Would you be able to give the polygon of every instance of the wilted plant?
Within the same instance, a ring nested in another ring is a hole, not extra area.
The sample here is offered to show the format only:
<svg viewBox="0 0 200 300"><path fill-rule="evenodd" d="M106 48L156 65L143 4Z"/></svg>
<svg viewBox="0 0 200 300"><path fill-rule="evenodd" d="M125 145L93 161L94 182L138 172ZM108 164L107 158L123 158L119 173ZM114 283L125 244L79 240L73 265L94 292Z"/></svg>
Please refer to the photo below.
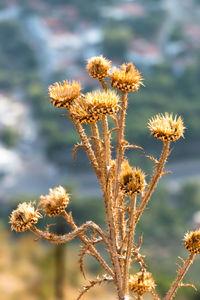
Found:
<svg viewBox="0 0 200 300"><path fill-rule="evenodd" d="M50 190L48 195L41 196L37 210L31 203L19 204L18 208L11 213L10 222L13 230L20 232L29 229L39 237L54 243L65 243L77 237L83 242L80 255L80 267L85 277L83 261L84 256L88 254L95 258L102 267L105 273L102 277L98 277L83 288L78 299L94 286L103 282L113 282L116 288L118 299L130 300L129 291L137 299L141 299L145 293L151 293L154 299L160 299L155 290L156 285L151 273L147 269L144 257L140 252L142 244L142 237L137 244L135 238L136 226L142 215L160 178L168 172L163 172L165 164L170 153L170 143L175 141L182 137L185 129L182 118L167 113L157 115L149 121L148 127L152 135L163 143L163 148L159 159L151 158L155 164L154 171L148 184L145 179L145 175L139 168L131 166L125 156L126 149L134 148L145 152L140 146L130 144L126 141L124 136L125 120L128 103L128 93L137 91L142 84L142 78L139 72L132 63L127 63L118 68L111 69L111 62L101 56L89 59L86 68L90 76L98 80L102 86L102 90L90 92L85 94L81 93L82 88L79 82L64 81L53 85L49 87L49 96L53 105L60 108L67 109L69 117L72 121L82 141L74 147L74 161L77 150L81 147L85 150L102 189L106 218L107 230L105 231L91 220L80 226L75 223L71 211L66 210L70 197L64 188L60 186ZM200 230L186 233L184 240L186 249L190 252L187 260L181 259L183 266L179 266L177 277L163 300L173 299L178 288L184 286L182 280L192 262L196 254L200 254ZM35 224L41 216L39 209L50 217L57 216L64 218L71 228L72 232L62 235L57 235L50 232L50 226L44 231L37 228ZM98 243L103 243L109 253L110 261L103 257L96 247ZM130 274L130 264L138 264L141 271ZM116 149L114 152L111 137L114 132L116 133ZM91 131L91 136L87 135L84 129L85 124L89 124ZM110 129L107 118L112 118L114 126ZM109 83L117 91L108 88ZM113 157L113 152L117 154Z"/></svg>

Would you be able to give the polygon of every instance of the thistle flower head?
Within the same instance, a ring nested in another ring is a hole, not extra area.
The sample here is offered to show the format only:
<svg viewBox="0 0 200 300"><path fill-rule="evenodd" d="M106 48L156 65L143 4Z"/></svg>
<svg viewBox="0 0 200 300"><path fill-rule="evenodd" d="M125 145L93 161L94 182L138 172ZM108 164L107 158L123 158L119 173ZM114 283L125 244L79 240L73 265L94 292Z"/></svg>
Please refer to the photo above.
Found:
<svg viewBox="0 0 200 300"><path fill-rule="evenodd" d="M67 206L69 202L69 195L66 191L62 186L59 186L53 189L49 189L49 194L45 195L46 196L41 195L40 197L40 201L39 206L41 206L44 212L50 217L56 216L63 212Z"/></svg>
<svg viewBox="0 0 200 300"><path fill-rule="evenodd" d="M11 229L16 231L17 232L21 232L25 231L38 222L38 220L41 216L37 210L35 210L34 205L33 207L32 203L24 203L26 202L19 204L16 210L14 210L11 214L9 223L11 223Z"/></svg>
<svg viewBox="0 0 200 300"><path fill-rule="evenodd" d="M54 83L54 85L49 86L49 96L53 105L60 108L66 108L68 109L73 101L81 95L80 90L81 92L81 86L79 82L74 81L70 82L72 81L63 80L63 83L59 82Z"/></svg>
<svg viewBox="0 0 200 300"><path fill-rule="evenodd" d="M155 288L156 285L152 277L152 274L148 272L144 271L145 272L139 272L135 274L130 276L129 283L129 287L131 291L138 294L138 295L142 295L148 292L152 292L150 291Z"/></svg>
<svg viewBox="0 0 200 300"><path fill-rule="evenodd" d="M131 62L130 63L124 64L122 65L120 69L119 68L115 68L113 72L110 77L111 77L111 86L124 92L131 92L137 91L142 83L142 78L139 72Z"/></svg>
<svg viewBox="0 0 200 300"><path fill-rule="evenodd" d="M179 116L177 119L177 115L175 115L174 119L172 114L165 113L165 115L159 114L154 117L149 121L148 126L152 135L159 140L164 141L175 141L179 139L180 137L184 137L183 133L185 128L183 122L182 118Z"/></svg>
<svg viewBox="0 0 200 300"><path fill-rule="evenodd" d="M109 60L108 60L101 55L99 56L93 57L89 59L87 64L86 68L90 76L91 77L100 80L104 79L107 75L108 76L111 65Z"/></svg>
<svg viewBox="0 0 200 300"><path fill-rule="evenodd" d="M110 115L117 112L118 108L119 96L115 93L117 92L110 90L109 90L101 92L102 91L96 91L85 94L85 98L82 98L74 102L74 104L70 107L70 111L71 117L77 119L83 124L89 124L93 122L96 122L101 119L105 115Z"/></svg>
<svg viewBox="0 0 200 300"><path fill-rule="evenodd" d="M136 168L132 168L127 160L124 160L122 163L119 179L120 186L123 192L128 195L139 194L143 192L145 188L146 184L145 178L145 174L141 171L141 169Z"/></svg>
<svg viewBox="0 0 200 300"><path fill-rule="evenodd" d="M191 231L186 233L184 237L185 248L190 252L196 254L200 254L200 228L195 231Z"/></svg>

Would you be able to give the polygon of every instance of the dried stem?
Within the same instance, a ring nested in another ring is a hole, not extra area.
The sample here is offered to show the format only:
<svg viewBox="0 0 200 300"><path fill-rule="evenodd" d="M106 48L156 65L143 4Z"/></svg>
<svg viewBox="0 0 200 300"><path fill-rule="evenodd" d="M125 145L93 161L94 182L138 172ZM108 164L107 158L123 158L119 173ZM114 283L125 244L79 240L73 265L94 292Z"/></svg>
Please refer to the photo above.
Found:
<svg viewBox="0 0 200 300"><path fill-rule="evenodd" d="M101 177L103 174L102 170L103 168L103 158L102 143L100 138L99 131L97 124L94 122L90 124L93 140L94 149L95 151L96 157L100 171L101 171Z"/></svg>
<svg viewBox="0 0 200 300"><path fill-rule="evenodd" d="M88 222L77 228L71 232L67 234L61 235L56 235L47 231L43 231L34 226L34 224L31 228L30 226L30 230L34 233L40 238L51 242L56 244L60 244L65 243L72 240L73 239L81 233L88 229L89 227L89 226Z"/></svg>
<svg viewBox="0 0 200 300"><path fill-rule="evenodd" d="M113 278L112 277L104 276L103 278L99 278L96 280L94 280L90 281L90 284L84 287L77 299L78 300L80 300L83 295L89 291L87 290L89 290L95 286L95 285L99 284L99 285L104 282L112 282L113 280Z"/></svg>
<svg viewBox="0 0 200 300"><path fill-rule="evenodd" d="M156 294L154 290L150 290L152 291L150 292L154 298L156 300L160 300L160 299L157 294Z"/></svg>
<svg viewBox="0 0 200 300"><path fill-rule="evenodd" d="M103 78L101 81L100 79L100 82L104 91L107 91L107 84Z"/></svg>
<svg viewBox="0 0 200 300"><path fill-rule="evenodd" d="M99 170L97 161L94 153L92 149L91 144L90 144L87 136L81 124L76 120L72 118L72 121L76 129L80 136L82 142L85 148L85 150L87 154L91 164L98 178L100 179L100 170Z"/></svg>
<svg viewBox="0 0 200 300"><path fill-rule="evenodd" d="M174 297L177 290L181 285L181 282L188 270L192 263L193 263L195 255L194 253L190 253L182 268L178 270L177 278L176 279L172 284L172 285L165 298L163 299L166 300L170 300Z"/></svg>
<svg viewBox="0 0 200 300"><path fill-rule="evenodd" d="M118 211L118 224L121 240L122 242L122 244L125 238L126 230L125 213L125 204L123 203L124 197L123 193L120 193L119 196L118 201L119 199L119 207L120 209Z"/></svg>
<svg viewBox="0 0 200 300"><path fill-rule="evenodd" d="M104 145L105 162L106 166L110 166L111 158L111 150L110 137L107 118L106 116L103 116L102 121L102 129ZM106 172L107 174L107 169Z"/></svg>
<svg viewBox="0 0 200 300"><path fill-rule="evenodd" d="M112 248L110 252L111 258L113 265L115 273L115 277L118 293L119 299L123 299L122 286L122 280L120 264L119 262L118 255L116 240L116 234L117 232L115 214L116 216L116 212L113 205L112 188L111 183L108 174L108 167L110 166L111 158L111 152L110 135L108 126L107 117L103 115L102 122L102 130L104 145L105 160L104 169L106 180L104 194L104 199L105 207L107 214L107 223L111 241L112 245ZM105 81L104 80L100 80L100 82L104 91L108 90L107 89L107 85Z"/></svg>
<svg viewBox="0 0 200 300"><path fill-rule="evenodd" d="M158 163L153 174L149 184L148 187L148 188L144 194L144 195L141 200L141 202L138 208L138 212L136 218L136 223L138 222L149 200L157 184L159 179L162 175L162 172L168 157L170 153L169 149L170 143L171 142L167 141L163 143L163 147L161 155Z"/></svg>
<svg viewBox="0 0 200 300"><path fill-rule="evenodd" d="M122 92L121 101L121 107L119 115L118 124L117 136L116 155L116 170L114 186L114 195L116 211L116 216L118 216L119 206L119 185L118 180L121 167L121 164L123 159L124 149L123 144L124 138L125 118L128 103L127 100L128 100L126 92ZM117 228L117 232L119 232L119 228ZM119 223L117 222L116 222L117 224Z"/></svg>
<svg viewBox="0 0 200 300"><path fill-rule="evenodd" d="M127 241L128 241L126 253L125 263L124 267L123 282L123 290L126 296L127 295L129 294L128 282L129 280L129 274L130 262L134 240L135 230L135 221L136 203L136 197L137 196L133 195L130 200L131 200L130 210L129 219L129 223L127 235Z"/></svg>
<svg viewBox="0 0 200 300"><path fill-rule="evenodd" d="M93 257L100 263L109 275L114 276L114 274L112 270L105 261L99 253L91 243L90 245L88 238L82 233L78 235L78 238L86 245L88 245L88 249ZM72 229L76 229L77 227L75 223L71 214L70 215L66 212L63 212L62 215L63 217L72 228Z"/></svg>

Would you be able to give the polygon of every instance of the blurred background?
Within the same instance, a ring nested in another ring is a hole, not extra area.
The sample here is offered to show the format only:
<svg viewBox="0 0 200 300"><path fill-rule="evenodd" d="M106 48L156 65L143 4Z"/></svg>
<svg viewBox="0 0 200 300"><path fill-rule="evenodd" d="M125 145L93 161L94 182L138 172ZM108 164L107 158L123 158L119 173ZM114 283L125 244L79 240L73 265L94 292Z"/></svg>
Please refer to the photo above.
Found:
<svg viewBox="0 0 200 300"><path fill-rule="evenodd" d="M113 61L113 65L118 65L124 62L132 61L143 74L145 87L130 97L126 131L126 138L132 143L142 146L149 155L159 156L162 143L150 137L147 127L148 119L157 113L172 112L182 115L186 127L185 138L172 145L173 149L166 168L173 172L162 179L138 227L138 236L143 233L144 241L142 254L148 254L146 260L149 269L154 275L161 296L165 293L176 274L177 255L186 258L187 253L181 240L188 229L192 230L200 225L200 30L200 0L83 0L0 0L0 205L0 300L68 299L72 300L76 298L84 280L79 270L78 259L79 243L76 241L65 246L56 247L42 241L36 242L33 235L28 233L20 234L11 233L8 218L12 210L22 201L39 200L39 195L48 193L48 189L60 184L66 187L72 195L70 207L78 224L91 219L104 226L104 216L100 190L83 151L78 151L76 165L72 160L72 148L79 139L68 118L61 116L62 111L52 107L48 100L48 86L56 81L67 79L81 80L84 92L98 87L98 82L88 76L85 70L86 61L89 57L102 54ZM154 163L137 150L130 150L127 154L132 164L143 168L150 175ZM86 295L84 299L115 299L112 287L104 285L95 289ZM184 282L194 283L200 291L200 280L199 275L200 261L198 256ZM200 293L189 287L180 289L176 299L187 300L200 299ZM86 259L87 269L90 279L103 272L92 259ZM50 223L56 223L56 230L60 231L63 226L59 221L47 219L41 223L42 227Z"/></svg>

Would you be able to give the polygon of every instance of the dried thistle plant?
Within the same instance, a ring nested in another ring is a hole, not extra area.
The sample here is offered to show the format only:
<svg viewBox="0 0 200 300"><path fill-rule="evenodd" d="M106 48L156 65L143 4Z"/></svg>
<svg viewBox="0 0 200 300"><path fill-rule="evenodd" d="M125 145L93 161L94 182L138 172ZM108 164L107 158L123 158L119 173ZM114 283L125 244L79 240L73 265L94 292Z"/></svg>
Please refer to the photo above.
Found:
<svg viewBox="0 0 200 300"><path fill-rule="evenodd" d="M135 238L136 227L149 201L160 178L165 174L163 170L170 152L170 143L175 141L182 137L185 129L182 118L167 113L157 115L149 121L148 127L152 135L163 143L163 148L159 160L149 157L154 161L155 165L150 181L146 182L144 173L137 166L131 166L124 156L125 150L129 148L136 148L145 151L141 147L129 144L124 137L125 120L128 104L128 93L137 91L142 84L142 76L132 63L123 64L120 68L115 68L111 72L111 62L102 56L90 58L86 67L90 76L100 82L102 90L81 94L81 86L79 82L71 81L63 81L63 83L56 83L49 87L49 96L53 105L68 111L68 115L80 136L81 143L74 147L74 158L79 147L84 148L101 187L105 209L107 230L105 231L94 222L89 221L80 226L76 225L71 212L67 208L69 201L69 195L65 189L60 186L50 190L48 195L41 196L38 208L34 208L33 204L22 203L11 214L10 221L12 230L19 232L29 229L40 238L55 243L65 243L77 237L83 242L79 260L81 269L85 277L84 265L83 261L86 254L91 255L102 267L104 275L97 278L84 287L78 298L79 299L90 289L96 285L105 282L112 282L115 286L118 299L129 300L132 296L136 299L143 299L144 294L151 293L154 299L160 299L155 290L156 284L144 261L144 256L140 253L142 245L142 237L137 245ZM189 256L185 261L181 259L183 266L179 266L177 276L163 300L171 300L180 286L192 286L181 282L193 261L195 256L200 253L200 230L186 233L184 240L186 248L189 252ZM39 210L50 217L59 216L65 220L71 228L71 232L63 235L57 235L50 232L50 225L44 232L35 225L41 216ZM103 242L109 254L110 262L105 259L95 246ZM116 132L115 158L113 156L113 147L111 138L112 132ZM140 271L130 274L130 268L131 264L138 264ZM87 135L84 129L85 123L91 127L91 136ZM108 122L109 117L114 120L114 127L110 128ZM111 88L107 88L110 83Z"/></svg>

